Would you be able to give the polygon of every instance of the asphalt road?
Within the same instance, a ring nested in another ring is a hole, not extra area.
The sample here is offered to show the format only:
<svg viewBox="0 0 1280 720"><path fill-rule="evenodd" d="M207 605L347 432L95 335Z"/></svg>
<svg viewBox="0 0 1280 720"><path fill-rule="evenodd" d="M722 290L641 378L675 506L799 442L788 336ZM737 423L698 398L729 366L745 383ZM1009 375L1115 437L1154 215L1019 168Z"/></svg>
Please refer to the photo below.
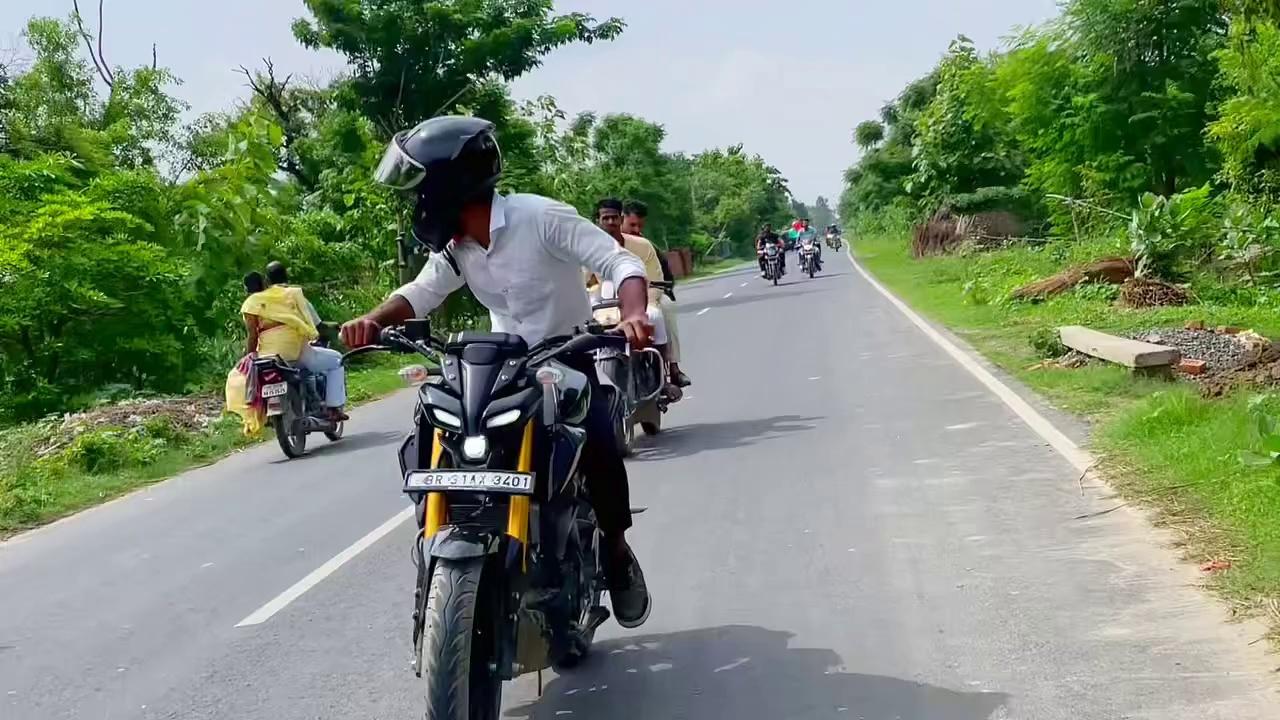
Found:
<svg viewBox="0 0 1280 720"><path fill-rule="evenodd" d="M812 280L793 275L775 289L747 271L684 287L680 297L691 394L667 415L668 432L643 444L630 466L634 502L650 506L632 535L656 600L648 625L633 632L605 625L591 663L562 678L547 673L541 699L531 676L508 685L505 704L510 718L980 720L1011 718L1034 720L1249 720L1280 717L1273 670L1252 626L1226 624L1223 609L1192 586L1197 578L1138 516L1127 509L1075 520L1117 506L1104 488L1080 489L1077 472L991 393L856 274L845 257L828 257L828 273ZM409 668L412 523L394 524L406 503L399 493L394 445L408 424L413 396L405 394L354 411L347 440L285 463L274 446L262 446L0 546L0 719L385 719L421 717L418 690Z"/></svg>

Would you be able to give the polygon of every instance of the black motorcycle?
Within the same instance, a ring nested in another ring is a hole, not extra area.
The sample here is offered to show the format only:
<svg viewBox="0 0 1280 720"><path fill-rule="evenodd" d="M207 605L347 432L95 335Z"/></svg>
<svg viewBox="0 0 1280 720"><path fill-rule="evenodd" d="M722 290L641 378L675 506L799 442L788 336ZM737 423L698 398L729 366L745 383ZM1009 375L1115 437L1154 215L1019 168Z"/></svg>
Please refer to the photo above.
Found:
<svg viewBox="0 0 1280 720"><path fill-rule="evenodd" d="M620 334L587 334L549 339L531 348L519 336L497 333L463 332L444 341L431 336L427 320L416 320L382 332L380 346L355 350L352 354L388 350L440 357L440 367L420 389L414 428L399 450L405 490L415 501L420 530L413 553L418 570L413 619L414 670L425 680L426 718L433 720L498 720L503 682L548 667L570 668L587 654L596 630L611 615L601 602L605 585L599 557L600 535L578 463L587 432L580 427L592 399L589 378L561 361L569 356L627 344Z"/></svg>
<svg viewBox="0 0 1280 720"><path fill-rule="evenodd" d="M312 433L323 433L330 441L337 442L344 435L344 422L332 420L323 400L326 395L326 380L324 376L308 372L304 368L275 356L264 356L255 360L260 395L263 400L268 423L273 427L279 445L286 457L293 459L302 456L306 451L307 436ZM325 346L323 341L316 344Z"/></svg>
<svg viewBox="0 0 1280 720"><path fill-rule="evenodd" d="M683 392L680 388L667 382L667 365L662 353L652 347L638 352L625 346L603 348L595 352L596 369L603 391L610 394L610 404L615 427L615 436L620 454L629 456L635 435L635 426L639 425L646 435L654 436L661 432L663 415L671 405L681 399ZM619 306L617 299L607 298L593 304L593 315L604 330L612 329L618 321L616 310ZM668 293L672 285L668 283L653 281L650 286Z"/></svg>
<svg viewBox="0 0 1280 720"><path fill-rule="evenodd" d="M765 279L770 281L776 286L781 276L782 270L782 261L781 252L775 244L771 243L766 243L760 253L763 270L763 275Z"/></svg>

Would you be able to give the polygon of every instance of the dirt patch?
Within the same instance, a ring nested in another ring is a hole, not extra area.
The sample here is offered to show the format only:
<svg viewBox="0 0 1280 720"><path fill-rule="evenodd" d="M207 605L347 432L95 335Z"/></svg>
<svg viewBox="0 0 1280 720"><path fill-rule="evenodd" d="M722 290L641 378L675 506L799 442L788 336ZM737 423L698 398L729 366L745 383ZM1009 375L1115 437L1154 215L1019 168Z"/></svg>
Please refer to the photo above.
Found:
<svg viewBox="0 0 1280 720"><path fill-rule="evenodd" d="M204 431L223 414L224 401L216 396L187 396L131 400L64 416L60 423L50 424L49 438L38 447L37 455L44 456L61 450L72 444L79 436L89 431L111 428L130 429L163 423L177 433L194 433Z"/></svg>
<svg viewBox="0 0 1280 720"><path fill-rule="evenodd" d="M1207 397L1220 397L1240 388L1273 388L1280 387L1280 350L1274 343L1269 345L1257 361L1225 371L1206 375L1200 382L1202 393Z"/></svg>

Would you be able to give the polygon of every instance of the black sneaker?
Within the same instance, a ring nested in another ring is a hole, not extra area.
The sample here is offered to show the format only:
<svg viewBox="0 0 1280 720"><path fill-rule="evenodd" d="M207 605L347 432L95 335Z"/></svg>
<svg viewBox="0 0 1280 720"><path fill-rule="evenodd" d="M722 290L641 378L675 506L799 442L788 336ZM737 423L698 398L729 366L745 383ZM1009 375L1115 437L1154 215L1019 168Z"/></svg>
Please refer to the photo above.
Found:
<svg viewBox="0 0 1280 720"><path fill-rule="evenodd" d="M643 573L632 551L628 550L628 561L625 567L610 573L608 588L614 616L620 626L629 629L638 627L646 622L651 611L652 603L645 581Z"/></svg>
<svg viewBox="0 0 1280 720"><path fill-rule="evenodd" d="M680 388L690 387L691 383L690 379L683 371L679 371L671 376L671 383Z"/></svg>

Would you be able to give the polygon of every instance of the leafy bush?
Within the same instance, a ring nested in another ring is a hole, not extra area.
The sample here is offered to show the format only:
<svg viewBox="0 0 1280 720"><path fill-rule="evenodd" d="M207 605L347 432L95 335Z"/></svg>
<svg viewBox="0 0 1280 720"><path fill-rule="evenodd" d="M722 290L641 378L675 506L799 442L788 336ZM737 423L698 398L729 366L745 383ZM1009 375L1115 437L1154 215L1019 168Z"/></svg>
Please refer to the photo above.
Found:
<svg viewBox="0 0 1280 720"><path fill-rule="evenodd" d="M1138 207L1133 210L1129 227L1131 251L1137 260L1136 275L1146 278L1176 279L1180 272L1182 263L1188 260L1201 258L1212 248L1221 231L1218 203L1210 195L1210 185L1205 185L1195 190L1177 194L1168 198L1145 192L1140 198Z"/></svg>
<svg viewBox="0 0 1280 720"><path fill-rule="evenodd" d="M1053 358L1060 357L1066 353L1068 349L1062 344L1058 330L1053 327L1041 327L1032 332L1028 339L1029 344L1037 356L1043 358Z"/></svg>
<svg viewBox="0 0 1280 720"><path fill-rule="evenodd" d="M101 473L118 471L123 469L142 466L154 461L165 448L165 440L149 437L145 432L132 432L121 430L96 430L81 434L64 453L69 465L90 473Z"/></svg>

